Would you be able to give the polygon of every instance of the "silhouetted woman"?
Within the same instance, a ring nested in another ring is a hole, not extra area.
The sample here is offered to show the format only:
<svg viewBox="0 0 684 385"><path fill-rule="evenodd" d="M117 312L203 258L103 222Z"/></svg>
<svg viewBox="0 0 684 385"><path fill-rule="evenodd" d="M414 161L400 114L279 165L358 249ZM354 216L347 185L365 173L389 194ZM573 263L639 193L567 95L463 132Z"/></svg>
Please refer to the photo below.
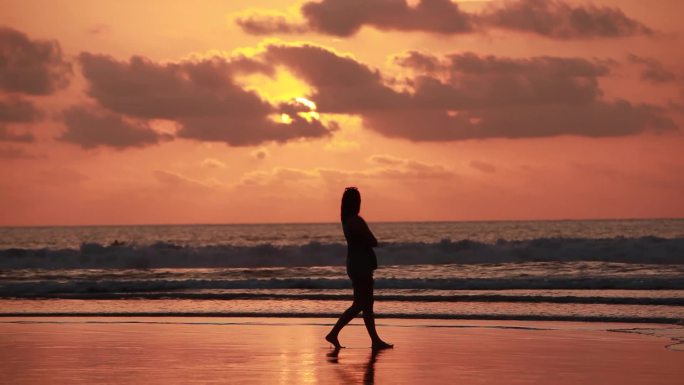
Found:
<svg viewBox="0 0 684 385"><path fill-rule="evenodd" d="M341 316L331 331L325 338L329 342L336 348L341 348L338 338L341 329L351 321L359 312L363 311L363 317L366 328L371 339L373 349L386 349L394 346L381 340L376 331L373 309L373 272L377 267L377 260L373 248L377 246L377 241L362 217L359 216L361 200L360 192L354 187L347 187L343 194L341 204L341 219L348 250L346 263L348 275L352 282L354 299L352 304Z"/></svg>

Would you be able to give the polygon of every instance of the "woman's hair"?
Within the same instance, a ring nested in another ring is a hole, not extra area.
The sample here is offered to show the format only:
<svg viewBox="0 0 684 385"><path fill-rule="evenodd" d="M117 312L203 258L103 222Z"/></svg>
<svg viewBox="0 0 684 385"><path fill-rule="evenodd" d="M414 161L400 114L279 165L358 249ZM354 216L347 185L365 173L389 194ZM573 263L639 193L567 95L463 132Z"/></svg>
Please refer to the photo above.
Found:
<svg viewBox="0 0 684 385"><path fill-rule="evenodd" d="M356 187L346 187L342 197L341 204L341 221L344 222L348 218L352 216L358 215L359 211L360 211L361 199L360 193Z"/></svg>

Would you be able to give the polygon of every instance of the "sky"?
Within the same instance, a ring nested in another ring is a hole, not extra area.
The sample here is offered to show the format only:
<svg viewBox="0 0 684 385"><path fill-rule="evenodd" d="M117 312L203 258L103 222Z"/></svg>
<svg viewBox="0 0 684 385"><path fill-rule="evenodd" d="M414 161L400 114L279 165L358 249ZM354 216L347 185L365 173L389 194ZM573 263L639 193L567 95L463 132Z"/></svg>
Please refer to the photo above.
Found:
<svg viewBox="0 0 684 385"><path fill-rule="evenodd" d="M345 186L357 186L362 194L362 215L369 221L527 220L684 217L684 26L680 20L684 7L680 0L605 0L601 1L543 0L473 1L423 0L221 1L147 1L0 0L0 187L0 226L309 222L333 222L339 219L339 201Z"/></svg>

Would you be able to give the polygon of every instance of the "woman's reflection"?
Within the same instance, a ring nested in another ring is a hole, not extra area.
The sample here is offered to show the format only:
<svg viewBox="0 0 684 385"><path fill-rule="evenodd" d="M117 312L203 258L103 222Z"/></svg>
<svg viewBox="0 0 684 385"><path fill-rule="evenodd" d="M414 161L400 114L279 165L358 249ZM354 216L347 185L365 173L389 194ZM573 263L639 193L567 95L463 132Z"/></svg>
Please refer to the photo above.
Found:
<svg viewBox="0 0 684 385"><path fill-rule="evenodd" d="M337 366L338 372L341 379L341 383L350 384L374 384L375 380L375 364L378 358L385 350L379 349L373 349L368 357L363 373L361 378L361 371L349 366ZM340 364L339 357L341 349L333 349L331 352L327 353L328 362L335 364Z"/></svg>

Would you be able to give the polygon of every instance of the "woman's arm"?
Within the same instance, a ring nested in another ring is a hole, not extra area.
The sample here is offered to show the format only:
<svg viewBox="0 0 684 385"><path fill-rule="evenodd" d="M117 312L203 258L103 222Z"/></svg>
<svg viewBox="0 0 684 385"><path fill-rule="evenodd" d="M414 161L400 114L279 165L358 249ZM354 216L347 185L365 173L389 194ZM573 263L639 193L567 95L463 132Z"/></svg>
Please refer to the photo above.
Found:
<svg viewBox="0 0 684 385"><path fill-rule="evenodd" d="M359 216L359 220L355 223L357 228L356 229L357 234L359 234L359 239L366 245L370 247L377 247L378 242L374 235L368 226L364 219Z"/></svg>

